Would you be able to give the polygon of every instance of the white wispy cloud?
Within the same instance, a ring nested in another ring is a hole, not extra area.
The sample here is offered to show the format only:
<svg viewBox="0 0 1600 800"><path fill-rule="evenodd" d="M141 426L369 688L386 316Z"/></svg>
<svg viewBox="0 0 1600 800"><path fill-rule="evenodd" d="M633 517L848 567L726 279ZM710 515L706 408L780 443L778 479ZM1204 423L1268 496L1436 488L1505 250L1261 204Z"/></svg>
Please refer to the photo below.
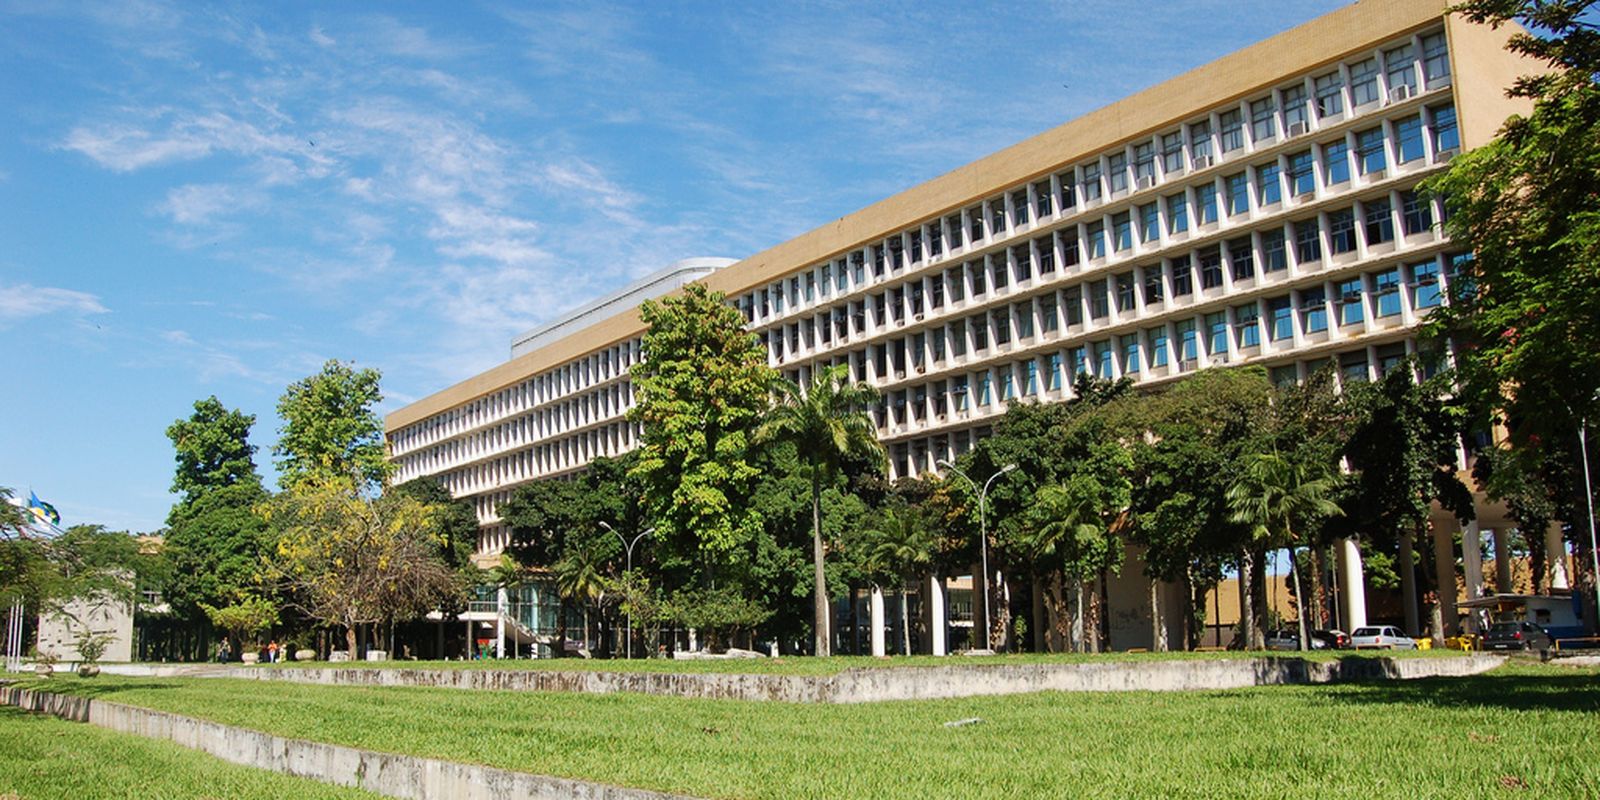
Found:
<svg viewBox="0 0 1600 800"><path fill-rule="evenodd" d="M104 306L97 295L74 290L55 287L41 287L24 283L0 287L0 326L35 317L58 313L80 316L109 313L109 309Z"/></svg>

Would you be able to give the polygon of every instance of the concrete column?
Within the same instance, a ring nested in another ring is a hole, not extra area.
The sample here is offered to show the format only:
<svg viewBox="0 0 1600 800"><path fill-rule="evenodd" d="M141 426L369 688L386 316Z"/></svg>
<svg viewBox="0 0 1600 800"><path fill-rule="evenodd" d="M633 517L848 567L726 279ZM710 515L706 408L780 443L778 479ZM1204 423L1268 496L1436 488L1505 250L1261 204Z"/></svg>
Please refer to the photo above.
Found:
<svg viewBox="0 0 1600 800"><path fill-rule="evenodd" d="M505 643L504 630L504 622L508 601L506 589L502 586L497 589L496 600L496 643L495 648L496 658L504 658Z"/></svg>
<svg viewBox="0 0 1600 800"><path fill-rule="evenodd" d="M1346 538L1338 541L1338 563L1342 598L1344 605L1344 621L1352 631L1367 624L1364 584L1364 571L1359 549L1354 539Z"/></svg>
<svg viewBox="0 0 1600 800"><path fill-rule="evenodd" d="M1399 561L1405 629L1407 634L1414 637L1420 635L1421 626L1417 592L1417 586L1412 532L1407 531L1400 534L1399 547Z"/></svg>
<svg viewBox="0 0 1600 800"><path fill-rule="evenodd" d="M1458 635L1460 631L1459 619L1455 603L1458 602L1453 534L1450 525L1434 524L1433 528L1436 563L1436 580L1438 587L1438 605L1444 633L1450 636Z"/></svg>
<svg viewBox="0 0 1600 800"><path fill-rule="evenodd" d="M875 657L884 657L886 653L883 619L884 615L884 596L881 588L875 584L871 588L869 600L870 633L871 655Z"/></svg>
<svg viewBox="0 0 1600 800"><path fill-rule="evenodd" d="M1481 532L1476 521L1466 523L1462 531L1462 547L1463 551L1462 566L1466 599L1471 600L1480 597L1482 593L1482 543ZM1475 612L1471 612L1466 615L1464 626L1466 633L1479 633Z"/></svg>
<svg viewBox="0 0 1600 800"><path fill-rule="evenodd" d="M1511 556L1510 549L1510 530L1505 528L1499 528L1492 531L1496 568L1496 583L1497 591L1501 593L1513 593Z"/></svg>
<svg viewBox="0 0 1600 800"><path fill-rule="evenodd" d="M1545 533L1545 547L1547 555L1547 592L1552 589L1570 589L1570 583L1566 548L1560 523L1551 522Z"/></svg>
<svg viewBox="0 0 1600 800"><path fill-rule="evenodd" d="M947 636L947 609L945 585L942 575L934 574L927 580L928 590L926 604L929 617L929 627L930 651L933 656L944 656L948 653Z"/></svg>

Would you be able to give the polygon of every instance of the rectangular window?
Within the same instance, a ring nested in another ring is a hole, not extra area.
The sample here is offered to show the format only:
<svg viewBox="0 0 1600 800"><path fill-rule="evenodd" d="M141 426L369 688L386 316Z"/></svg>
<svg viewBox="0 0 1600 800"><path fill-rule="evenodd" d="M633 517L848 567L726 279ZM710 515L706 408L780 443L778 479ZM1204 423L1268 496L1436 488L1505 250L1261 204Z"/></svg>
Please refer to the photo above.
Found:
<svg viewBox="0 0 1600 800"><path fill-rule="evenodd" d="M958 357L966 355L968 349L966 320L956 320L951 322L949 326L951 350L952 354Z"/></svg>
<svg viewBox="0 0 1600 800"><path fill-rule="evenodd" d="M1276 131L1275 126L1276 110L1270 97L1250 102L1252 140L1259 146L1275 137Z"/></svg>
<svg viewBox="0 0 1600 800"><path fill-rule="evenodd" d="M1315 190L1315 181L1314 158L1310 149L1289 156L1289 181L1292 194L1298 196L1310 195Z"/></svg>
<svg viewBox="0 0 1600 800"><path fill-rule="evenodd" d="M1322 257L1320 237L1320 226L1318 218L1311 218L1293 223L1297 246L1297 263L1304 264L1320 261Z"/></svg>
<svg viewBox="0 0 1600 800"><path fill-rule="evenodd" d="M1052 212L1052 193L1049 181L1042 181L1034 184L1033 191L1035 200L1037 217L1042 219L1049 216Z"/></svg>
<svg viewBox="0 0 1600 800"><path fill-rule="evenodd" d="M1315 78L1314 85L1318 118L1324 119L1341 114L1343 110L1343 82L1339 71Z"/></svg>
<svg viewBox="0 0 1600 800"><path fill-rule="evenodd" d="M1137 334L1128 334L1121 337L1120 341L1123 353L1123 374L1128 375L1136 374L1141 371L1140 356L1140 349Z"/></svg>
<svg viewBox="0 0 1600 800"><path fill-rule="evenodd" d="M1242 114L1236 109L1222 113L1219 118L1221 150L1225 153L1240 149L1244 146L1244 138Z"/></svg>
<svg viewBox="0 0 1600 800"><path fill-rule="evenodd" d="M1052 237L1042 237L1034 240L1033 245L1038 257L1040 274L1046 274L1055 272L1055 258L1053 241Z"/></svg>
<svg viewBox="0 0 1600 800"><path fill-rule="evenodd" d="M1213 182L1208 182L1195 188L1197 212L1197 224L1202 225L1216 222L1218 217L1218 207L1217 188Z"/></svg>
<svg viewBox="0 0 1600 800"><path fill-rule="evenodd" d="M963 278L964 267L956 267L946 271L946 282L949 287L949 294L951 302L961 302L965 297L964 276Z"/></svg>
<svg viewBox="0 0 1600 800"><path fill-rule="evenodd" d="M1434 88L1441 81L1448 78L1450 74L1450 68L1445 35L1441 32L1422 37L1423 72L1428 88Z"/></svg>
<svg viewBox="0 0 1600 800"><path fill-rule="evenodd" d="M1014 225L1020 226L1026 224L1030 221L1030 209L1027 191L1025 189L1016 191L1011 194L1011 202L1014 220Z"/></svg>
<svg viewBox="0 0 1600 800"><path fill-rule="evenodd" d="M1179 344L1181 359L1188 362L1195 361L1198 357L1198 335L1194 319L1185 319L1174 324Z"/></svg>
<svg viewBox="0 0 1600 800"><path fill-rule="evenodd" d="M978 406L989 406L992 402L992 374L989 370L985 370L979 374L978 395Z"/></svg>
<svg viewBox="0 0 1600 800"><path fill-rule="evenodd" d="M989 315L992 323L993 339L997 346L1009 344L1012 340L1009 307L993 310Z"/></svg>
<svg viewBox="0 0 1600 800"><path fill-rule="evenodd" d="M1162 161L1164 174L1170 175L1182 172L1184 167L1183 156L1183 139L1181 131L1162 135L1161 142Z"/></svg>
<svg viewBox="0 0 1600 800"><path fill-rule="evenodd" d="M1158 203L1152 202L1139 207L1140 221L1140 239L1142 243L1149 243L1157 241L1160 235L1160 219Z"/></svg>
<svg viewBox="0 0 1600 800"><path fill-rule="evenodd" d="M1181 256L1170 260L1168 264L1171 276L1172 292L1174 296L1187 296L1193 294L1192 268L1189 256Z"/></svg>
<svg viewBox="0 0 1600 800"><path fill-rule="evenodd" d="M1167 214L1169 230L1169 235L1174 235L1189 230L1187 197L1183 192L1167 197Z"/></svg>
<svg viewBox="0 0 1600 800"><path fill-rule="evenodd" d="M1207 355L1212 357L1226 355L1230 350L1228 338L1228 329L1227 314L1223 312L1216 312L1206 315L1204 319L1207 332Z"/></svg>
<svg viewBox="0 0 1600 800"><path fill-rule="evenodd" d="M991 230L992 234L997 235L1006 231L1008 227L1004 196L989 200Z"/></svg>
<svg viewBox="0 0 1600 800"><path fill-rule="evenodd" d="M1258 166L1256 172L1257 194L1258 205L1263 207L1279 203L1281 199L1280 169L1277 163L1269 163Z"/></svg>
<svg viewBox="0 0 1600 800"><path fill-rule="evenodd" d="M972 297L981 296L987 292L987 270L982 262L968 262L965 266L970 281Z"/></svg>
<svg viewBox="0 0 1600 800"><path fill-rule="evenodd" d="M1133 169L1135 177L1141 188L1153 184L1155 173L1155 145L1151 142L1145 142L1134 145L1134 154Z"/></svg>
<svg viewBox="0 0 1600 800"><path fill-rule="evenodd" d="M1346 209L1338 211L1329 212L1329 244L1331 252L1336 255L1354 251L1356 247L1355 220L1353 210Z"/></svg>
<svg viewBox="0 0 1600 800"><path fill-rule="evenodd" d="M1268 305L1270 315L1271 337L1273 341L1285 341L1293 338L1293 305L1290 297L1282 297L1269 300Z"/></svg>
<svg viewBox="0 0 1600 800"><path fill-rule="evenodd" d="M1395 124L1397 140L1397 159L1399 163L1408 163L1422 158L1425 154L1422 133L1422 123L1421 116L1417 115L1399 120Z"/></svg>
<svg viewBox="0 0 1600 800"><path fill-rule="evenodd" d="M950 393L954 398L954 402L956 410L961 411L965 411L969 409L969 402L968 379L965 375L960 377L954 378L950 381Z"/></svg>
<svg viewBox="0 0 1600 800"><path fill-rule="evenodd" d="M1336 286L1339 294L1338 305L1339 320L1341 325L1352 325L1361 323L1364 319L1364 285L1362 279L1357 278L1341 282Z"/></svg>
<svg viewBox="0 0 1600 800"><path fill-rule="evenodd" d="M1131 249L1133 242L1132 222L1130 212L1125 211L1113 215L1112 219L1114 246L1117 251L1121 251Z"/></svg>
<svg viewBox="0 0 1600 800"><path fill-rule="evenodd" d="M1282 118L1283 130L1289 135L1304 132L1308 122L1306 99L1306 91L1303 85L1296 85L1282 90Z"/></svg>
<svg viewBox="0 0 1600 800"><path fill-rule="evenodd" d="M1209 165L1212 153L1211 129L1208 120L1189 125L1189 133L1191 160L1195 165L1196 169L1202 168L1201 159L1205 159L1205 165Z"/></svg>
<svg viewBox="0 0 1600 800"><path fill-rule="evenodd" d="M1431 204L1421 197L1414 191L1401 192L1403 229L1406 236L1428 232L1433 227Z"/></svg>
<svg viewBox="0 0 1600 800"><path fill-rule="evenodd" d="M1110 192L1114 194L1124 192L1128 187L1128 180L1127 159L1125 153L1116 153L1107 158L1107 180Z"/></svg>
<svg viewBox="0 0 1600 800"><path fill-rule="evenodd" d="M1090 296L1090 312L1091 318L1102 319L1109 316L1109 280L1101 280L1088 284Z"/></svg>
<svg viewBox="0 0 1600 800"><path fill-rule="evenodd" d="M1439 271L1436 261L1430 260L1409 266L1410 280L1413 307L1418 309L1435 307L1441 304L1441 295L1439 287Z"/></svg>
<svg viewBox="0 0 1600 800"><path fill-rule="evenodd" d="M1105 230L1103 221L1095 221L1086 226L1087 248L1088 257L1092 259L1105 257L1106 253Z"/></svg>
<svg viewBox="0 0 1600 800"><path fill-rule="evenodd" d="M1259 310L1255 302L1235 307L1234 311L1235 325L1235 335L1241 349L1260 346L1260 337Z"/></svg>
<svg viewBox="0 0 1600 800"><path fill-rule="evenodd" d="M1389 199L1382 198L1368 201L1364 203L1365 217L1365 227L1364 231L1368 246L1392 241L1394 237L1394 227L1392 215L1392 205Z"/></svg>
<svg viewBox="0 0 1600 800"><path fill-rule="evenodd" d="M1034 326L1033 305L1031 301L1025 301L1014 306L1014 312L1017 322L1017 339L1028 339L1034 336Z"/></svg>
<svg viewBox="0 0 1600 800"><path fill-rule="evenodd" d="M1401 311L1401 299L1399 293L1400 276L1398 267L1375 274L1373 277L1374 293L1376 301L1377 316L1381 317L1398 315Z"/></svg>
<svg viewBox="0 0 1600 800"><path fill-rule="evenodd" d="M1143 282L1144 302L1148 305L1164 302L1164 290L1162 273L1159 265L1153 265L1143 269Z"/></svg>
<svg viewBox="0 0 1600 800"><path fill-rule="evenodd" d="M1350 67L1351 103L1353 107L1360 107L1378 100L1379 96L1378 75L1379 69L1376 58L1369 58Z"/></svg>
<svg viewBox="0 0 1600 800"><path fill-rule="evenodd" d="M1166 366L1169 360L1167 334L1165 326L1160 326L1146 330L1146 336L1149 347L1149 358L1152 369Z"/></svg>
<svg viewBox="0 0 1600 800"><path fill-rule="evenodd" d="M1063 309L1065 313L1067 325L1080 325L1083 321L1083 302L1081 285L1068 288L1064 292Z"/></svg>
<svg viewBox="0 0 1600 800"><path fill-rule="evenodd" d="M1248 213L1249 209L1250 184L1247 173L1243 172L1225 177L1227 194L1228 215L1233 216Z"/></svg>
<svg viewBox="0 0 1600 800"><path fill-rule="evenodd" d="M993 277L992 282L992 288L997 291L1009 285L1009 271L1006 258L1001 253L987 257Z"/></svg>
<svg viewBox="0 0 1600 800"><path fill-rule="evenodd" d="M1240 237L1227 242L1231 273L1234 280L1238 281L1253 278L1255 274L1251 236Z"/></svg>
<svg viewBox="0 0 1600 800"><path fill-rule="evenodd" d="M952 248L959 247L963 245L961 220L959 215L951 215L945 219L945 227L948 232L949 246Z"/></svg>
<svg viewBox="0 0 1600 800"><path fill-rule="evenodd" d="M1309 334L1326 330L1328 321L1325 292L1320 288L1301 290L1300 295L1303 330Z"/></svg>
<svg viewBox="0 0 1600 800"><path fill-rule="evenodd" d="M1384 56L1387 84L1392 96L1399 100L1402 93L1407 97L1416 94L1417 84L1414 50L1409 43L1400 47L1385 52ZM1396 92L1402 87L1406 87L1402 91Z"/></svg>
<svg viewBox="0 0 1600 800"><path fill-rule="evenodd" d="M1115 376L1113 363L1115 355L1111 341L1105 341L1092 343L1097 376L1103 379L1111 379Z"/></svg>
<svg viewBox="0 0 1600 800"><path fill-rule="evenodd" d="M1053 292L1039 297L1037 301L1041 325L1044 332L1049 333L1058 330L1059 326L1058 308L1057 297Z"/></svg>
<svg viewBox="0 0 1600 800"><path fill-rule="evenodd" d="M1200 251L1199 255L1201 282L1201 289L1211 289L1221 286L1223 282L1221 266L1220 248L1214 245Z"/></svg>
<svg viewBox="0 0 1600 800"><path fill-rule="evenodd" d="M1364 382L1370 379L1365 349L1358 351L1341 355L1339 359L1341 375L1345 382Z"/></svg>
<svg viewBox="0 0 1600 800"><path fill-rule="evenodd" d="M1078 265L1081 259L1078 238L1075 232L1063 232L1059 233L1062 250L1063 264L1068 267Z"/></svg>
<svg viewBox="0 0 1600 800"><path fill-rule="evenodd" d="M1024 244L1010 248L1011 260L1014 265L1016 280L1020 282L1030 280L1033 274L1032 257L1032 251L1029 245Z"/></svg>
<svg viewBox="0 0 1600 800"><path fill-rule="evenodd" d="M987 349L989 345L989 334L987 322L987 315L977 315L969 318L969 326L973 342L973 350L982 351Z"/></svg>
<svg viewBox="0 0 1600 800"><path fill-rule="evenodd" d="M1021 364L1023 370L1024 380L1024 386L1023 391L1025 395L1030 396L1037 395L1039 390L1038 375L1038 363L1034 360L1029 360Z"/></svg>
<svg viewBox="0 0 1600 800"><path fill-rule="evenodd" d="M1326 185L1331 186L1350 181L1350 170L1348 144L1343 139L1324 145L1324 152Z"/></svg>
<svg viewBox="0 0 1600 800"><path fill-rule="evenodd" d="M1130 312L1136 309L1134 274L1130 272L1116 276L1116 304L1118 312Z"/></svg>
<svg viewBox="0 0 1600 800"><path fill-rule="evenodd" d="M1274 272L1283 270L1287 268L1286 245L1286 237L1282 228L1274 228L1261 233L1262 251L1262 267L1264 272Z"/></svg>
<svg viewBox="0 0 1600 800"><path fill-rule="evenodd" d="M1046 387L1048 391L1060 391L1062 384L1062 379L1063 359L1061 353L1052 353L1048 359L1048 370L1046 378Z"/></svg>
<svg viewBox="0 0 1600 800"><path fill-rule="evenodd" d="M1384 136L1382 128L1375 128L1357 133L1357 160L1361 174L1367 175L1383 171L1387 167Z"/></svg>
<svg viewBox="0 0 1600 800"><path fill-rule="evenodd" d="M1432 109L1433 125L1433 136L1435 153L1441 155L1459 150L1460 142L1455 109L1452 104Z"/></svg>
<svg viewBox="0 0 1600 800"><path fill-rule="evenodd" d="M1101 178L1101 168L1098 162L1094 162L1081 167L1082 179L1081 184L1082 196L1087 203L1102 198L1103 189Z"/></svg>
<svg viewBox="0 0 1600 800"><path fill-rule="evenodd" d="M1069 172L1057 176L1058 183L1060 190L1060 207L1063 214L1076 206L1076 190L1073 175Z"/></svg>

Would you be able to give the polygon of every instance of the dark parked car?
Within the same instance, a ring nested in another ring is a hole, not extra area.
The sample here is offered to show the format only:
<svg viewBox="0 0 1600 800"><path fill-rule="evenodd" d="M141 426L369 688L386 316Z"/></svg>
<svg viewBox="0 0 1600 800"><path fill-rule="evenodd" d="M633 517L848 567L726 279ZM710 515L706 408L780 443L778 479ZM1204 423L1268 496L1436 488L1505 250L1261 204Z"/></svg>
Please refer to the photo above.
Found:
<svg viewBox="0 0 1600 800"><path fill-rule="evenodd" d="M1538 625L1527 621L1495 622L1483 636L1483 650L1548 650L1552 645L1552 639L1548 633Z"/></svg>
<svg viewBox="0 0 1600 800"><path fill-rule="evenodd" d="M1311 632L1310 636L1315 641L1320 641L1327 649L1350 649L1352 645L1350 636L1341 630L1327 630L1319 629Z"/></svg>

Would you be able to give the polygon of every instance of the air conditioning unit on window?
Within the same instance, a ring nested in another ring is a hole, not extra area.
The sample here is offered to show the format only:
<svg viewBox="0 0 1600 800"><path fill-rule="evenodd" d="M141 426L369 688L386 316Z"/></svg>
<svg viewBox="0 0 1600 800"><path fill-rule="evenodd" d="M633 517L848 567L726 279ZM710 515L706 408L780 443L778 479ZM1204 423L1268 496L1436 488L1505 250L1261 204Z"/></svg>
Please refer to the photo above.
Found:
<svg viewBox="0 0 1600 800"><path fill-rule="evenodd" d="M1303 121L1298 121L1288 125L1287 137L1297 137L1306 134L1309 128L1307 123Z"/></svg>
<svg viewBox="0 0 1600 800"><path fill-rule="evenodd" d="M1193 168L1197 170L1206 168L1212 165L1213 161L1212 156L1208 155L1198 155L1193 158Z"/></svg>
<svg viewBox="0 0 1600 800"><path fill-rule="evenodd" d="M1401 102L1410 99L1413 94L1413 87L1408 84L1403 84L1393 87L1390 91L1390 102Z"/></svg>
<svg viewBox="0 0 1600 800"><path fill-rule="evenodd" d="M1153 188L1155 184L1155 179L1153 175L1143 175L1138 178L1137 183L1138 189L1143 190Z"/></svg>

